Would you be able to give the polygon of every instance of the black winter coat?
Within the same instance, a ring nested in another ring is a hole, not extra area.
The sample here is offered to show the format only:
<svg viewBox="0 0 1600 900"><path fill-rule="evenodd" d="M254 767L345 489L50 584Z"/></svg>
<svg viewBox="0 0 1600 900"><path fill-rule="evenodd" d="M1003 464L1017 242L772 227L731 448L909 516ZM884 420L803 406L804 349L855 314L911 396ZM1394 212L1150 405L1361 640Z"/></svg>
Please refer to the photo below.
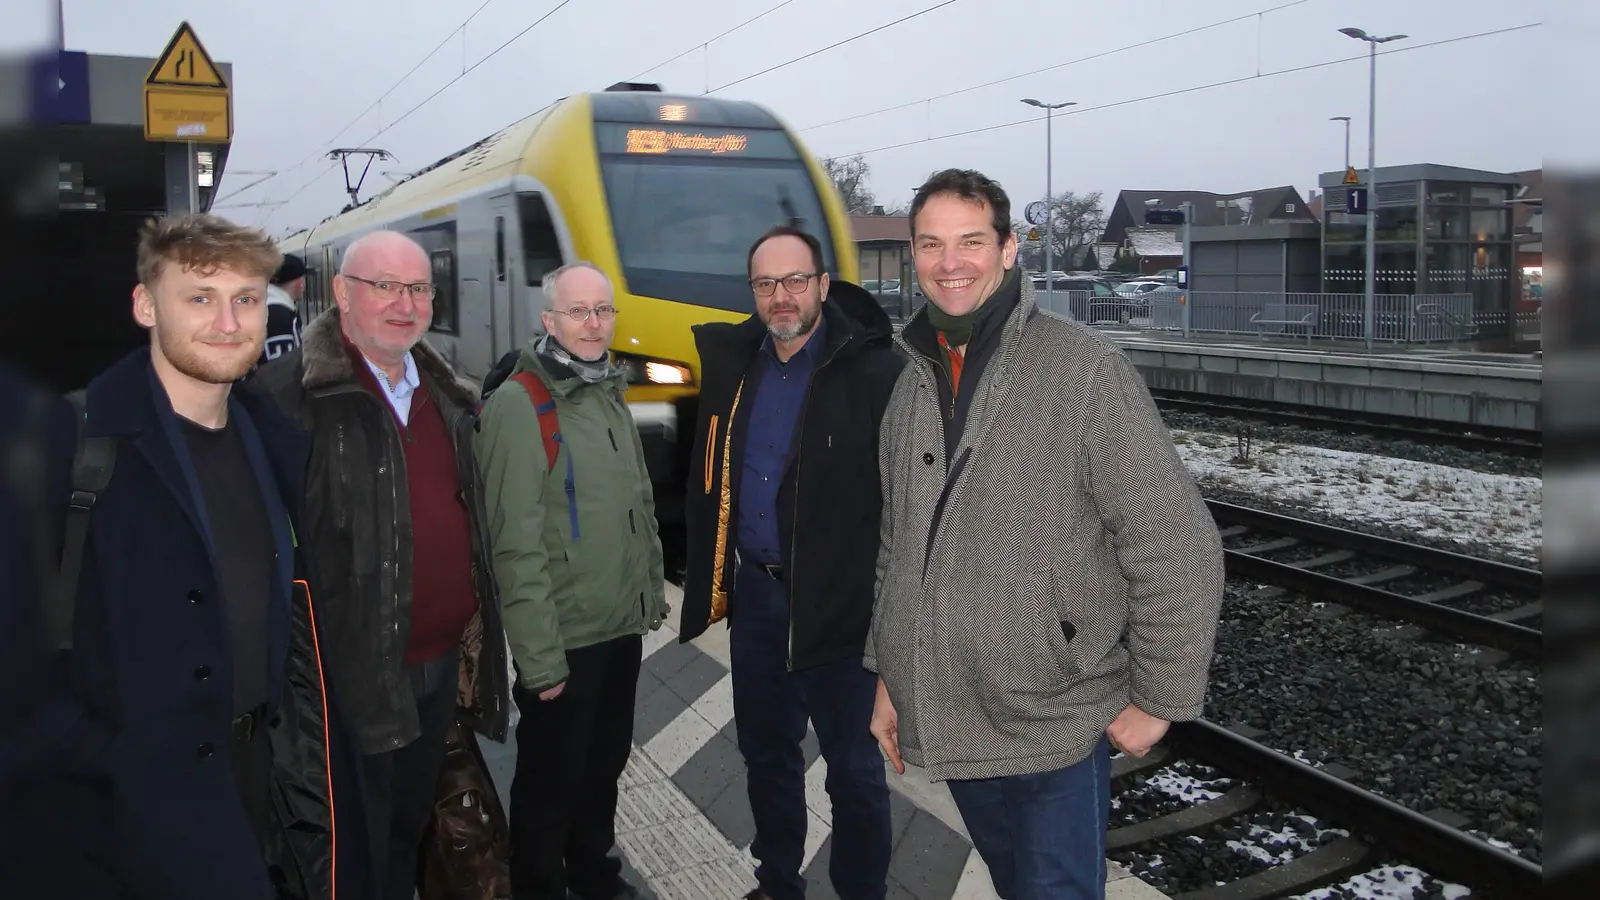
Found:
<svg viewBox="0 0 1600 900"><path fill-rule="evenodd" d="M879 484L878 429L890 395L906 359L893 347L891 322L870 293L849 282L833 281L823 308L829 341L820 356L803 406L795 444L778 496L779 533L791 612L790 671L860 656L871 621L882 502ZM738 516L737 501L746 423L746 380L767 333L757 315L737 324L713 323L694 327L702 373L697 425L685 503L687 558L679 635L685 643L728 615L738 600L732 596Z"/></svg>
<svg viewBox="0 0 1600 900"><path fill-rule="evenodd" d="M307 535L318 559L318 591L332 645L332 673L348 698L363 754L390 753L420 736L416 704L403 660L410 638L412 591L412 530L404 452L398 427L386 402L362 386L343 340L337 308L322 313L304 329L302 347L261 367L252 380L313 437L307 480ZM498 600L487 553L482 483L471 451L477 395L424 340L412 350L420 378L439 405L456 450L457 465L471 524L472 568L479 613L468 626L460 651L470 695L461 712L461 720L497 743L505 740L509 717L509 674Z"/></svg>
<svg viewBox="0 0 1600 900"><path fill-rule="evenodd" d="M118 448L111 481L92 508L75 606L72 649L58 654L26 734L49 754L46 765L6 802L23 827L4 838L5 851L29 853L28 859L10 859L3 881L16 895L183 900L304 898L322 900L375 897L359 764L333 679L324 679L327 639L321 601L307 590L311 561L300 543L306 440L267 399L237 385L230 396L230 419L239 428L266 504L277 552L267 630L270 703L263 717L272 753L276 825L267 836L266 863L239 793L230 755L234 700L227 628L206 512L176 416L151 366L149 349L140 349L95 378L87 388L87 436L114 436ZM53 430L51 470L69 473L76 437L74 418L64 413Z"/></svg>

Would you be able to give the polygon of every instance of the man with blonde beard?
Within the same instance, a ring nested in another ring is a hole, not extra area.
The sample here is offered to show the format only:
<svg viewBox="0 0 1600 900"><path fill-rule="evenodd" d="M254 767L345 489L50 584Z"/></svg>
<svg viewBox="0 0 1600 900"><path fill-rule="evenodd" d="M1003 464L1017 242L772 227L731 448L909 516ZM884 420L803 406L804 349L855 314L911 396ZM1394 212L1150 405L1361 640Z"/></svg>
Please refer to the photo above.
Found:
<svg viewBox="0 0 1600 900"><path fill-rule="evenodd" d="M324 681L318 627L304 579L309 567L298 540L307 445L270 401L234 384L255 363L265 339L267 281L281 259L267 235L205 214L150 222L141 233L131 313L151 341L91 381L83 396L61 406L53 436L53 458L72 474L72 494L60 492L62 586L46 609L52 665L44 711L24 732L48 751L50 767L6 806L29 811L27 840L41 843L7 884L18 896L157 897L178 900L362 897L371 888L356 756L348 752L333 685Z"/></svg>
<svg viewBox="0 0 1600 900"><path fill-rule="evenodd" d="M365 764L374 852L387 899L412 900L419 854L445 757L447 732L458 711L458 684L466 684L461 720L495 741L504 741L509 713L508 664L492 572L483 537L483 496L471 445L478 395L426 341L436 293L428 253L404 233L377 230L348 245L333 284L336 305L304 327L300 348L263 366L255 379L313 436L305 536L319 560L316 588L326 604L332 677L345 688Z"/></svg>

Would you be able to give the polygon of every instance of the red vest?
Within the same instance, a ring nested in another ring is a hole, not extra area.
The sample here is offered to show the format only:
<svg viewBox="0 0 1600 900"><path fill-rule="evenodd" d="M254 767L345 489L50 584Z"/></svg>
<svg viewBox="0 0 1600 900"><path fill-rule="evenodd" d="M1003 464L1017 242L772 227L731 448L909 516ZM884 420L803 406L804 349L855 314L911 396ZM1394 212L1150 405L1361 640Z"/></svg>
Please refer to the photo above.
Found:
<svg viewBox="0 0 1600 900"><path fill-rule="evenodd" d="M412 598L410 639L404 660L408 665L433 660L456 647L478 607L472 578L470 520L461 485L454 444L437 402L424 381L412 394L408 426L394 417L403 445L412 532ZM393 414L390 398L357 352L353 362L361 383Z"/></svg>

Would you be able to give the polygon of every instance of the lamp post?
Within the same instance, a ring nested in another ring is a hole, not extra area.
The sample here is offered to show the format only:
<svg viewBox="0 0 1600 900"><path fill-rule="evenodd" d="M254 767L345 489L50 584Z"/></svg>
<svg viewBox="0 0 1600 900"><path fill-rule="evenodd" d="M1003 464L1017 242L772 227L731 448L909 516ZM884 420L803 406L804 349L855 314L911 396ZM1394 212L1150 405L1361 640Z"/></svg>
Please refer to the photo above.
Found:
<svg viewBox="0 0 1600 900"><path fill-rule="evenodd" d="M1374 340L1375 256L1375 223L1379 205L1376 189L1375 170L1375 111L1376 89L1376 50L1378 45L1406 38L1405 33L1381 37L1370 35L1361 29L1352 27L1340 28L1340 34L1369 43L1369 132L1367 189L1369 193L1366 229L1366 254L1364 302L1365 314L1364 332L1366 345L1370 351Z"/></svg>
<svg viewBox="0 0 1600 900"><path fill-rule="evenodd" d="M1347 116L1334 116L1329 119L1331 121L1342 121L1344 124L1344 167L1347 172L1350 167L1350 129L1351 117Z"/></svg>
<svg viewBox="0 0 1600 900"><path fill-rule="evenodd" d="M1048 104L1032 98L1025 98L1020 102L1046 110L1047 124L1047 142L1046 165L1047 182L1046 201L1046 246L1045 260L1047 295L1053 295L1053 222L1054 218L1052 172L1052 111L1077 104L1073 102L1067 102Z"/></svg>

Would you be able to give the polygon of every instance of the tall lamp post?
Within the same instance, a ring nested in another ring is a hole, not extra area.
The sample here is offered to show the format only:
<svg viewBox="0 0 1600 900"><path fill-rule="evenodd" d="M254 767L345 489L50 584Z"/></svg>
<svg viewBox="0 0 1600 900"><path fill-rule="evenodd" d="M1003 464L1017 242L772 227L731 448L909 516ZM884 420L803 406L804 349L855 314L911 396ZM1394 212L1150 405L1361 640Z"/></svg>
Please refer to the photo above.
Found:
<svg viewBox="0 0 1600 900"><path fill-rule="evenodd" d="M1054 218L1052 172L1053 153L1052 134L1052 111L1077 104L1073 102L1067 102L1048 104L1032 98L1024 98L1021 102L1045 110L1047 121L1047 143L1046 166L1047 182L1046 201L1046 242L1045 269L1047 294L1053 294L1053 222Z"/></svg>
<svg viewBox="0 0 1600 900"><path fill-rule="evenodd" d="M1407 38L1405 33L1380 37L1368 34L1360 28L1347 27L1339 29L1341 34L1369 43L1369 132L1367 189L1369 193L1365 245L1366 253L1364 302L1365 314L1364 332L1366 345L1370 351L1374 341L1375 253L1375 222L1379 206L1375 178L1375 119L1376 81L1376 50L1378 45Z"/></svg>
<svg viewBox="0 0 1600 900"><path fill-rule="evenodd" d="M1344 124L1344 167L1347 172L1350 167L1350 129L1351 117L1347 116L1334 116L1329 119L1331 121L1342 121Z"/></svg>

